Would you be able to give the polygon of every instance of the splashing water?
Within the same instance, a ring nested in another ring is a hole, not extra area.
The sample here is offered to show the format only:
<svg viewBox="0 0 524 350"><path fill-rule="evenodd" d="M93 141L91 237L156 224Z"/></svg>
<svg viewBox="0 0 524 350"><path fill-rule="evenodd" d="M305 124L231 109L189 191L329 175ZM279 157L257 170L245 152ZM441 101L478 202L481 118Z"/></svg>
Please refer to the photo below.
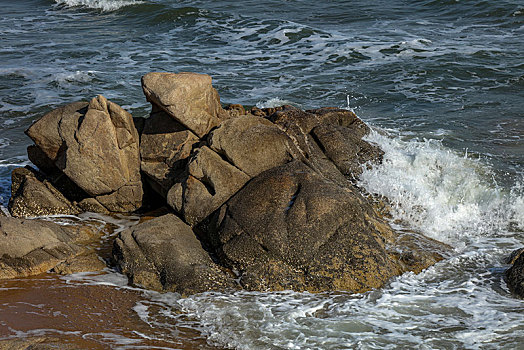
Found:
<svg viewBox="0 0 524 350"><path fill-rule="evenodd" d="M518 189L521 183L516 184L513 191L508 192L497 186L492 170L479 160L462 156L443 146L440 141L429 139L404 141L400 138L392 138L374 130L368 137L368 141L378 144L385 152L383 164L364 171L358 184L371 193L386 197L392 202L393 216L402 223L421 231L426 235L453 245L466 244L472 239L508 230L508 223L514 222L522 228L522 203L524 198Z"/></svg>
<svg viewBox="0 0 524 350"><path fill-rule="evenodd" d="M143 3L143 1L123 0L54 0L58 4L73 7L79 6L82 7L94 9L99 9L103 11L114 11L126 6L134 5Z"/></svg>

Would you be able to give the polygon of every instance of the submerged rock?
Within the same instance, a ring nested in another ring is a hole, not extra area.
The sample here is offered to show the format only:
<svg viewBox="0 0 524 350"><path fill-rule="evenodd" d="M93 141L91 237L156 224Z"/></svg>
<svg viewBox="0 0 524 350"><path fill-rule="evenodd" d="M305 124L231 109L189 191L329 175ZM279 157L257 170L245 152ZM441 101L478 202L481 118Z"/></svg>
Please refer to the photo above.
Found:
<svg viewBox="0 0 524 350"><path fill-rule="evenodd" d="M512 253L507 262L512 265L505 273L506 282L511 292L520 297L520 298L524 298L524 248L520 248Z"/></svg>
<svg viewBox="0 0 524 350"><path fill-rule="evenodd" d="M83 243L98 238L97 233L92 231L89 227L81 226L62 226L48 221L32 220L23 220L15 218L0 217L0 259L0 279L36 275L52 269L59 264L84 252L85 250Z"/></svg>
<svg viewBox="0 0 524 350"><path fill-rule="evenodd" d="M132 284L155 290L177 292L183 295L187 295L212 290L222 290L235 287L233 280L222 271L218 267L203 248L190 227L172 213L140 224L120 233L114 244L113 255L122 272L128 276Z"/></svg>
<svg viewBox="0 0 524 350"><path fill-rule="evenodd" d="M33 124L26 132L49 161L45 162L43 157L33 156L31 160L44 170L49 169L51 163L64 174L91 198L93 198L110 212L130 212L140 208L143 195L140 171L139 138L131 115L114 103L109 101L101 95L88 102L77 102L57 109L47 114Z"/></svg>

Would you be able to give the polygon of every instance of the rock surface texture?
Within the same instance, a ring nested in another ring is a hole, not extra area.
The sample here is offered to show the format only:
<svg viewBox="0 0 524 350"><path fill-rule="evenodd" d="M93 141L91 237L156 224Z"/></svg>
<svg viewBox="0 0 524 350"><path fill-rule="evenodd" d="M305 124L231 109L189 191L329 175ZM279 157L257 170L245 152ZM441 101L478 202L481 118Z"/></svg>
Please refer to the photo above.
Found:
<svg viewBox="0 0 524 350"><path fill-rule="evenodd" d="M200 137L206 135L210 130L218 125L221 119L225 118L229 115L222 109L218 93L212 86L212 80L210 76L202 74L190 73L181 73L177 74L152 72L145 75L142 79L142 87L147 100L166 112L166 113Z"/></svg>
<svg viewBox="0 0 524 350"><path fill-rule="evenodd" d="M187 295L212 290L231 288L235 286L232 279L219 269L204 249L189 226L173 214L168 214L140 224L119 234L114 246L114 256L117 264L123 273L127 274L133 284L160 291L178 292L183 295Z"/></svg>
<svg viewBox="0 0 524 350"><path fill-rule="evenodd" d="M85 252L82 244L96 239L96 233L87 227L77 226L62 226L48 221L30 220L21 220L16 218L0 217L0 279L28 276L39 274L53 268L63 262Z"/></svg>
<svg viewBox="0 0 524 350"><path fill-rule="evenodd" d="M78 214L82 211L74 205L59 191L48 181L42 178L41 174L30 168L17 168L12 173L11 200L8 206L11 215L15 217L32 217L63 214L70 215Z"/></svg>
<svg viewBox="0 0 524 350"><path fill-rule="evenodd" d="M512 265L505 273L507 284L512 293L513 293L521 298L524 298L524 248L520 248L512 253L510 257L507 262Z"/></svg>
<svg viewBox="0 0 524 350"><path fill-rule="evenodd" d="M39 151L33 151L31 159L40 169L49 171L53 166L75 184L86 196L96 201L105 209L112 212L130 212L140 208L143 193L140 172L139 137L130 114L114 103L109 101L101 95L88 102L77 102L57 109L47 114L33 124L26 133L34 142Z"/></svg>
<svg viewBox="0 0 524 350"><path fill-rule="evenodd" d="M449 247L414 232L395 232L375 207L372 200L362 194L355 181L366 167L382 161L383 151L363 139L370 130L352 111L335 108L324 108L305 111L292 106L246 109L237 103L222 109L218 94L207 75L191 73L149 73L142 78L142 88L152 108L149 118L133 118L120 107L100 95L89 102L77 102L52 111L33 124L26 132L36 144L28 149L29 157L45 175L29 169L17 169L13 174L13 192L9 208L14 216L28 216L85 211L108 212L132 212L142 205L166 204L170 208L168 214L144 222L119 233L113 247L113 259L133 284L157 290L178 292L184 295L207 291L241 288L261 291L290 289L315 292L337 290L360 292L383 286L392 277L407 271L419 272L444 257ZM66 273L76 270L75 263L61 258L78 252L65 232L58 240L49 232L47 240L16 253L16 259L26 259L31 254L40 254L54 244L65 252L55 266L55 272ZM12 226L46 225L1 219ZM142 177L147 184L147 199L159 203L143 203ZM97 266L96 261L86 255L83 259Z"/></svg>

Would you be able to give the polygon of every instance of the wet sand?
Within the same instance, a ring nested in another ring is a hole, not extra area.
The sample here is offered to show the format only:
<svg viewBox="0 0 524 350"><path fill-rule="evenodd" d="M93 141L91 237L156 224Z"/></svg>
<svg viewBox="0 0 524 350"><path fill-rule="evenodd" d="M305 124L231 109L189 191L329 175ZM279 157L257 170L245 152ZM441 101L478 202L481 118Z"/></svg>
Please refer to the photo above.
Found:
<svg viewBox="0 0 524 350"><path fill-rule="evenodd" d="M106 285L72 282L53 274L43 274L39 276L0 281L0 349L12 347L25 349L31 342L46 344L37 348L110 349L218 349L207 344L205 339L197 330L176 325L176 321L171 318L166 318L164 325L145 323L133 308L139 301L148 300L143 291ZM26 345L16 344L25 341Z"/></svg>

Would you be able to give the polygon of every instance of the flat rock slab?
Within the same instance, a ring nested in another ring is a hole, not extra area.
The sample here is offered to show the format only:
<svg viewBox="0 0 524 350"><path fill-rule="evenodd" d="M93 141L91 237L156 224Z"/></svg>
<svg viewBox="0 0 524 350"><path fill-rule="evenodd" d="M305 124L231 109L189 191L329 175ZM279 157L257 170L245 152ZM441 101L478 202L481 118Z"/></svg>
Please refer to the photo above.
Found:
<svg viewBox="0 0 524 350"><path fill-rule="evenodd" d="M87 227L72 227L62 226L51 222L38 220L25 220L14 218L0 217L0 279L34 275L48 271L60 263L85 251L81 243L92 239L96 234Z"/></svg>

